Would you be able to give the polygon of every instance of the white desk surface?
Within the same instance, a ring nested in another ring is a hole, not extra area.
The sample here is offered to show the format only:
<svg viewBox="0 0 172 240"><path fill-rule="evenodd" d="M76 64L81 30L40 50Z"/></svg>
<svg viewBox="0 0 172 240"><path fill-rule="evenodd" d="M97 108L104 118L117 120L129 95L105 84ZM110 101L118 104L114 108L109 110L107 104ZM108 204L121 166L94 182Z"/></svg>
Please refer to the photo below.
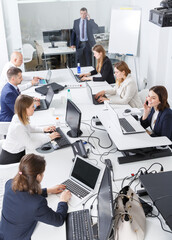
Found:
<svg viewBox="0 0 172 240"><path fill-rule="evenodd" d="M42 187L48 187L60 183L68 177L72 164L73 152L71 147L63 149L50 153L44 154L47 163L43 181L42 182ZM111 159L113 166L115 181L113 185L114 192L120 190L120 179L131 175L131 173L136 173L141 166L148 168L153 162L160 162L166 171L172 169L172 157L168 157L151 160L119 165L116 158L122 154L120 152L113 152L108 155L102 157L102 160L109 158ZM31 120L31 122L37 125L48 125L55 122L55 117L60 116L62 130L66 133L67 129L64 123L65 105L61 101L67 93L66 89L55 95L49 110L40 112L35 112ZM90 119L102 111L104 106L96 106L92 104L88 97L84 82L83 84L84 88L71 89L72 99L82 111L82 122L90 124ZM37 239L45 240L49 239L54 240L58 239L62 240L66 240L65 223L62 227L58 228L42 223L38 223L32 237L33 240L39 240ZM158 220L154 218L146 218L147 228L145 240L152 240L152 238L159 240L171 240L171 235L163 231ZM71 77L66 68L62 70L53 70L52 79L57 81L60 84L77 84ZM96 139L89 139L94 146L93 152L99 155L90 154L89 159L96 164L102 165L100 158L100 154L117 148L114 143L109 149L101 149ZM96 136L100 138L100 144L107 147L111 144L106 131L96 130L93 136ZM47 198L49 206L55 210L59 199L56 195L52 195ZM83 123L81 125L81 129L86 136L91 133L89 126ZM42 71L40 72L31 72L25 73L32 76L40 76L45 77L47 71ZM25 93L35 96L34 87L33 87L25 91ZM90 68L82 68L82 71L88 72ZM76 139L70 139L71 142L78 140ZM86 148L90 148L89 144L86 144ZM68 211L74 210L70 206ZM157 166L152 169L159 169ZM165 229L169 229L166 225ZM80 138L87 140L87 138ZM82 209L82 206L78 207Z"/></svg>
<svg viewBox="0 0 172 240"><path fill-rule="evenodd" d="M54 43L56 47L57 46L59 47L57 48L50 48L51 45L50 41L49 43L43 43L42 41L38 41L39 43L42 47L45 55L56 55L71 54L75 54L76 52L76 50L71 48L67 46L67 42L56 42Z"/></svg>

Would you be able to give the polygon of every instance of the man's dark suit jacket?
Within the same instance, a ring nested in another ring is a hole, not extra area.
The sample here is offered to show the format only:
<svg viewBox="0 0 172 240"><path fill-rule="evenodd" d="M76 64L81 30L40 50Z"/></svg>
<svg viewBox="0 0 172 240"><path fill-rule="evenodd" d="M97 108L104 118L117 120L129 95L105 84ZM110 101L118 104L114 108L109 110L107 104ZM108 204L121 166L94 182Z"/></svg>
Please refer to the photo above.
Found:
<svg viewBox="0 0 172 240"><path fill-rule="evenodd" d="M19 92L9 83L5 83L7 84L3 87L1 94L1 104L0 121L3 122L10 122L14 114L14 106L16 98L19 96Z"/></svg>
<svg viewBox="0 0 172 240"><path fill-rule="evenodd" d="M153 131L154 132L153 136L165 136L169 138L172 142L172 110L170 108L166 108L162 111L159 111ZM148 119L142 120L142 117L140 121L141 123L141 124L144 128L151 127L151 123L152 117L154 113L154 108L152 108L150 113L147 118Z"/></svg>
<svg viewBox="0 0 172 240"><path fill-rule="evenodd" d="M86 20L87 22L87 31L88 43L90 44L90 48L92 48L95 44L96 43L93 35L94 33L98 33L98 26L94 21L93 19L89 19L91 20ZM74 20L73 30L72 32L71 41L71 45L75 45L77 50L79 48L80 38L80 28L79 30L80 19L76 19L78 20Z"/></svg>
<svg viewBox="0 0 172 240"><path fill-rule="evenodd" d="M102 77L93 77L93 81L106 81L110 84L115 83L115 81L112 65L110 60L107 56L104 60L100 73L101 73ZM93 75L97 74L97 72L98 71L94 70L90 72L92 76Z"/></svg>
<svg viewBox="0 0 172 240"><path fill-rule="evenodd" d="M2 217L0 225L0 231L4 235L4 240L30 240L33 232L35 228L38 221L58 227L62 225L67 215L68 206L66 202L59 202L56 212L47 206L47 202L45 198L47 195L46 189L43 190L43 194L41 195L36 194L32 195L27 192L18 192L20 191L13 192L12 187L11 189L12 180L8 180L5 187L5 193L4 197L2 213ZM51 240L51 235L50 238ZM58 240L58 235L57 238Z"/></svg>

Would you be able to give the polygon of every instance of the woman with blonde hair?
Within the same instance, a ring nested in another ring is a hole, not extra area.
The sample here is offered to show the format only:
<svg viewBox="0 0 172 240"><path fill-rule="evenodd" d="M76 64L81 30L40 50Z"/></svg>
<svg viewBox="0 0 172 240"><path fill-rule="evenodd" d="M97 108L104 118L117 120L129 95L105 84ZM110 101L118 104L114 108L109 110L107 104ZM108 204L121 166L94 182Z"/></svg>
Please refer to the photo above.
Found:
<svg viewBox="0 0 172 240"><path fill-rule="evenodd" d="M142 104L140 99L138 95L138 91L136 83L133 79L131 75L131 71L128 66L124 61L119 61L121 62L116 63L114 67L115 67L116 84L114 88L113 89L105 90L102 91L97 93L95 97L98 101L99 102L109 101L111 103L117 104L121 104L125 105L128 104L132 107L141 108Z"/></svg>
<svg viewBox="0 0 172 240"><path fill-rule="evenodd" d="M20 162L18 173L16 175L13 179L8 180L5 186L5 192L3 202L2 214L2 218L0 224L0 230L3 236L1 239L19 240L30 239L38 221L57 227L63 225L67 215L68 206L67 203L71 197L71 193L67 190L65 192L65 185L56 185L50 188L41 189L41 182L44 176L45 167L46 163L43 157L38 155L32 154L27 155L23 156ZM48 194L57 194L61 193L60 197L60 201L57 207L57 211L53 211L50 207L48 207L46 198Z"/></svg>
<svg viewBox="0 0 172 240"><path fill-rule="evenodd" d="M11 123L10 123L6 139L2 145L2 151L0 157L0 164L7 164L19 162L21 158L25 155L25 150L28 149L35 149L48 142L56 138L60 137L59 133L54 131L56 130L55 126L51 126L43 128L41 127L37 127L30 125L29 118L29 117L33 115L34 111L34 100L32 97L25 95L19 95L16 100L15 105L15 114L12 119ZM39 137L33 136L32 133L42 133ZM48 135L44 134L44 133L48 132L52 132L52 133Z"/></svg>
<svg viewBox="0 0 172 240"><path fill-rule="evenodd" d="M97 64L96 69L88 73L84 73L79 75L80 76L82 81L92 80L95 81L106 81L110 84L115 83L114 73L113 72L113 68L110 60L106 55L104 48L103 49L102 45L95 45L92 50L97 61ZM101 77L92 77L92 75L98 74L96 73L100 73L101 75Z"/></svg>

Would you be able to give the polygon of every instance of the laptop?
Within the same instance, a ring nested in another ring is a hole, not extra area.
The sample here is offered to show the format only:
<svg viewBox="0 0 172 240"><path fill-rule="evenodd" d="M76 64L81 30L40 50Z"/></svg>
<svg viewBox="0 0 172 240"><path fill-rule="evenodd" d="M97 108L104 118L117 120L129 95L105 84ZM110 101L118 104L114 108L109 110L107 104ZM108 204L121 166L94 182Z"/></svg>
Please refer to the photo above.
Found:
<svg viewBox="0 0 172 240"><path fill-rule="evenodd" d="M143 186L152 200L154 204L157 208L163 217L166 223L172 231L172 206L171 202L172 196L172 190L171 183L172 175L172 171L168 171L166 172L162 172L151 174L153 173L141 175L140 174L139 178Z"/></svg>
<svg viewBox="0 0 172 240"><path fill-rule="evenodd" d="M128 134L133 134L142 133L146 131L134 117L130 115L126 116L119 117L117 113L112 107L109 103L106 103L106 107L107 107L110 114L111 121L114 122L117 127L121 133L125 135Z"/></svg>
<svg viewBox="0 0 172 240"><path fill-rule="evenodd" d="M48 69L47 74L45 79L40 79L39 82L40 85L44 85L49 83L51 78L52 73L50 69Z"/></svg>
<svg viewBox="0 0 172 240"><path fill-rule="evenodd" d="M72 195L72 196L69 202L69 205L74 206L78 206L76 205L80 204L92 195L94 194L95 189L97 186L98 179L99 179L101 174L101 170L99 166L94 165L87 160L84 159L77 155L75 158L75 160L68 179L61 184L65 184L67 189L71 191Z"/></svg>
<svg viewBox="0 0 172 240"><path fill-rule="evenodd" d="M72 77L74 79L78 82L84 82L80 80L82 79L78 76L80 75L74 74L74 73L71 68L70 69L67 65L67 69L69 70L70 74ZM88 81L92 81L90 80L85 80Z"/></svg>
<svg viewBox="0 0 172 240"><path fill-rule="evenodd" d="M104 104L104 102L98 102L95 98L95 94L92 93L92 89L86 81L86 85L87 91L89 96L92 101L93 104L95 105Z"/></svg>
<svg viewBox="0 0 172 240"><path fill-rule="evenodd" d="M50 105L54 95L54 92L51 86L49 86L47 94L45 99L41 99L40 102L40 106L38 106L35 110L35 111L46 110L48 109Z"/></svg>

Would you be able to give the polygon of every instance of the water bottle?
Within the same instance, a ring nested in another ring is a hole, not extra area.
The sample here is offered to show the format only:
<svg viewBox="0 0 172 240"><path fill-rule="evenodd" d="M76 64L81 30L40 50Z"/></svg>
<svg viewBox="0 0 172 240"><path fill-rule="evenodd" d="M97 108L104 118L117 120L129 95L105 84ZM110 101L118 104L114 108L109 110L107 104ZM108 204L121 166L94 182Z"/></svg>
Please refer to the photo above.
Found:
<svg viewBox="0 0 172 240"><path fill-rule="evenodd" d="M71 93L69 88L67 91L67 99L72 100L72 98Z"/></svg>
<svg viewBox="0 0 172 240"><path fill-rule="evenodd" d="M77 74L80 74L81 72L81 70L80 63L77 63Z"/></svg>
<svg viewBox="0 0 172 240"><path fill-rule="evenodd" d="M56 117L56 128L60 127L60 118L58 117Z"/></svg>

